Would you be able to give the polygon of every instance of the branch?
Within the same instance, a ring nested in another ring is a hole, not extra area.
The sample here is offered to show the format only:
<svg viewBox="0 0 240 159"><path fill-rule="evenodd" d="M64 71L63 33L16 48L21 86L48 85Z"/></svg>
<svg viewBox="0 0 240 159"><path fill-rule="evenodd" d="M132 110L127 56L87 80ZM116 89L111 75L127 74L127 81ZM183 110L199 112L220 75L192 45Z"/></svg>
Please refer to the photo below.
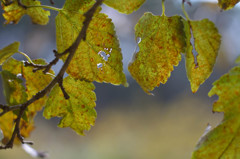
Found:
<svg viewBox="0 0 240 159"><path fill-rule="evenodd" d="M25 142L23 138L20 133L20 129L19 128L21 119L24 112L28 106L37 100L45 96L55 85L55 84L59 83L60 88L61 87L63 78L63 76L75 53L81 41L86 39L86 34L88 27L97 8L102 4L103 0L97 0L96 3L83 15L86 17L83 23L83 26L78 36L72 45L62 53L60 53L60 57L64 54L69 53L69 54L61 69L55 78L51 81L47 87L46 87L41 91L40 91L29 100L27 102L20 105L10 106L7 109L5 105L0 105L0 109L2 109L2 111L0 115L1 116L6 113L15 109L20 109L19 113L16 120L15 121L15 125L14 130L12 134L12 136L8 143L4 146L0 146L0 149L5 149L12 148L13 146L14 141L16 137L23 143L32 144L32 142ZM61 88L64 94L65 90L62 88Z"/></svg>

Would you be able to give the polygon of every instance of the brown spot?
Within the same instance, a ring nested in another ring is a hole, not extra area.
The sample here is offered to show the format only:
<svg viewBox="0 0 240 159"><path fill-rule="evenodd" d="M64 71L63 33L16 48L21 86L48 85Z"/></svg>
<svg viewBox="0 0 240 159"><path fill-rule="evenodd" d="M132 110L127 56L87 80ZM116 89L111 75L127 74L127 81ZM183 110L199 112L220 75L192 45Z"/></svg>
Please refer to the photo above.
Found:
<svg viewBox="0 0 240 159"><path fill-rule="evenodd" d="M83 105L80 107L84 109L85 107L85 105Z"/></svg>

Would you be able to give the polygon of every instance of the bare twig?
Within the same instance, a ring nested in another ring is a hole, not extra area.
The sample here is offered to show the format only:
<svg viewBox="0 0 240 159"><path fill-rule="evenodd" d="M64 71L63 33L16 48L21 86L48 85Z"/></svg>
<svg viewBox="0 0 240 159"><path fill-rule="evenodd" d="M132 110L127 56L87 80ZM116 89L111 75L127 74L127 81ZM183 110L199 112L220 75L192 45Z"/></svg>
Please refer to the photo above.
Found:
<svg viewBox="0 0 240 159"><path fill-rule="evenodd" d="M29 100L26 102L20 105L13 106L9 106L9 108L5 108L7 107L3 105L0 105L0 109L2 109L0 116L8 112L16 109L20 109L19 113L16 120L15 121L15 125L13 133L11 138L7 144L3 146L0 146L0 149L5 149L12 148L13 146L14 141L16 137L23 143L32 144L32 142L28 142L24 141L24 140L20 133L20 129L19 128L21 119L24 113L24 112L28 106L37 100L45 96L55 85L55 84L59 83L60 88L61 87L64 74L76 51L81 41L86 39L86 33L87 29L98 6L102 5L103 0L97 0L96 3L83 15L86 17L83 23L83 26L78 36L72 45L62 53L59 55L62 55L68 52L69 52L69 54L61 69L55 78L51 81L47 87L46 87L41 91L40 91ZM62 89L64 94L65 90L63 89Z"/></svg>

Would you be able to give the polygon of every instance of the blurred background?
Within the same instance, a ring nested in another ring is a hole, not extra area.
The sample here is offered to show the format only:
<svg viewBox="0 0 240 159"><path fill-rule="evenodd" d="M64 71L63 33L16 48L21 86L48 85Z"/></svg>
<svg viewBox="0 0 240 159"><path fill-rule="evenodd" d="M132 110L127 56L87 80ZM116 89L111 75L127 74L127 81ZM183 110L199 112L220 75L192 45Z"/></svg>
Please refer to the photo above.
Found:
<svg viewBox="0 0 240 159"><path fill-rule="evenodd" d="M192 6L186 6L186 9L189 14L191 19L196 20L208 18L214 22L218 28L222 36L222 43L213 73L209 79L202 85L197 93L193 94L191 92L189 83L186 76L184 57L177 68L176 67L168 81L165 85L161 85L153 91L154 96L150 96L143 92L139 85L130 77L127 67L137 46L134 35L134 27L140 17L146 12L151 12L157 15L161 15L161 0L147 0L144 4L138 11L128 15L121 14L114 10L104 5L102 11L107 14L113 21L116 27L116 31L120 41L123 55L124 71L127 76L129 87L117 86L95 83L96 86L97 104L96 108L98 115L95 125L85 136L79 136L69 128L62 129L57 127L58 119L47 120L42 117L41 111L36 118L36 128L28 140L34 141L34 148L39 151L48 152L50 159L144 159L148 158L155 159L183 159L190 158L192 152L198 140L205 130L209 122L214 128L221 120L224 114L218 113L212 113L212 104L217 97L209 98L207 95L212 85L212 83L229 70L234 64L235 58L239 55L240 45L239 46L240 36L239 5L229 11L221 11L217 5L217 0L192 0ZM0 29L0 49L14 41L20 41L21 45L20 50L28 54L32 59L37 58L46 58L49 62L53 57L52 50L56 48L55 39L55 28L54 19L57 13L51 10L51 18L49 24L45 26L40 26L32 24L30 19L26 16L16 25L12 25L4 26L4 20L2 15L0 19L1 24ZM31 159L32 157L28 154L19 146L15 146L12 150L0 151L0 159L9 159L18 158ZM176 14L183 15L181 8L181 0L166 0L166 15L171 16ZM55 0L55 7L62 7L65 1ZM0 95L1 103L4 103L3 93L1 88ZM53 68L59 70L61 63ZM15 54L15 58L22 59L24 58ZM50 5L47 0L42 3Z"/></svg>

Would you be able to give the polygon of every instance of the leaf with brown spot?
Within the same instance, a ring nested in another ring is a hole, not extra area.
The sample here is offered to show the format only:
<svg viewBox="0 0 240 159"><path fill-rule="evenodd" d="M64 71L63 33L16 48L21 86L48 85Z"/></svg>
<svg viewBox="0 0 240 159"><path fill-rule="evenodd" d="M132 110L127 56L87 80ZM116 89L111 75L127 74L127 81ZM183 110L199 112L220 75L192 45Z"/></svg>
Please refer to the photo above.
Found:
<svg viewBox="0 0 240 159"><path fill-rule="evenodd" d="M185 36L183 28L182 17L179 16L167 17L164 15L160 16L156 16L150 13L145 13L140 19L135 28L135 35L136 39L141 39L138 45L140 50L134 55L133 60L129 65L128 69L134 79L138 82L145 92L149 93L149 91L152 91L155 87L160 85L160 83L166 83L175 65L176 67L181 59L181 52L185 52Z"/></svg>
<svg viewBox="0 0 240 159"><path fill-rule="evenodd" d="M81 42L67 70L67 73L74 78L89 81L105 82L117 85L122 84L127 86L126 78L123 72L122 63L122 57L121 50L119 47L119 42L116 35L113 24L106 14L100 13L101 8L99 8L94 15L92 20L87 31L86 40ZM58 52L62 52L66 50L74 42L80 31L83 25L83 22L85 18L83 15L96 1L73 1L67 0L63 8L59 13L56 18L56 32L57 48ZM63 61L66 59L67 55L63 57Z"/></svg>
<svg viewBox="0 0 240 159"><path fill-rule="evenodd" d="M218 0L218 4L220 7L221 8L225 10L228 10L233 8L239 1L240 0Z"/></svg>

